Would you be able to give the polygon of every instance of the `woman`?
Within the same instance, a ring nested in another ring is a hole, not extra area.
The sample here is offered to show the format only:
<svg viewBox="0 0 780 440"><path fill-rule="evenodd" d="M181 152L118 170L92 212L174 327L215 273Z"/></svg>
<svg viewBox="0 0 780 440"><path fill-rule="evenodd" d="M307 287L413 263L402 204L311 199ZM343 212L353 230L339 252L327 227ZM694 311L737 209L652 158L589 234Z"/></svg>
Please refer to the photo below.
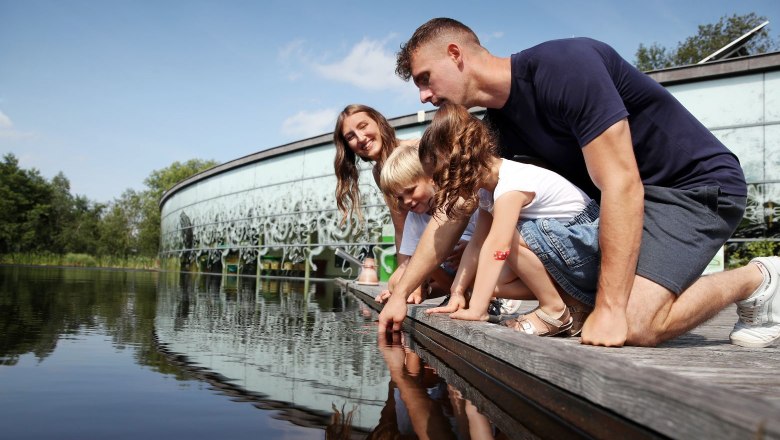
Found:
<svg viewBox="0 0 780 440"><path fill-rule="evenodd" d="M359 220L363 219L360 205L358 158L363 161L375 163L371 172L378 186L381 169L385 160L396 147L402 144L415 145L419 140L400 140L396 138L394 129L383 115L371 107L359 104L350 104L338 116L333 134L336 153L334 164L337 179L336 198L337 205L343 217L342 224L353 214L357 214ZM393 208L393 203L388 203L394 228L396 249L400 249L400 245L406 213Z"/></svg>

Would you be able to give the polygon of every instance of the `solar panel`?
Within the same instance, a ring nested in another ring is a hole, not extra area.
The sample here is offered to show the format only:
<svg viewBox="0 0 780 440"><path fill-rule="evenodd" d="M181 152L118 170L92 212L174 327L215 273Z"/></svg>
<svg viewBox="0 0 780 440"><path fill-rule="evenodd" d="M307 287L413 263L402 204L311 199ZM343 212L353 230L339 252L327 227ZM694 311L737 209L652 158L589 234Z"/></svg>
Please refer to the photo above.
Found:
<svg viewBox="0 0 780 440"><path fill-rule="evenodd" d="M717 51L701 60L696 64L703 64L708 62L731 58L738 56L748 55L746 49L743 47L763 28L770 23L769 21L765 21Z"/></svg>

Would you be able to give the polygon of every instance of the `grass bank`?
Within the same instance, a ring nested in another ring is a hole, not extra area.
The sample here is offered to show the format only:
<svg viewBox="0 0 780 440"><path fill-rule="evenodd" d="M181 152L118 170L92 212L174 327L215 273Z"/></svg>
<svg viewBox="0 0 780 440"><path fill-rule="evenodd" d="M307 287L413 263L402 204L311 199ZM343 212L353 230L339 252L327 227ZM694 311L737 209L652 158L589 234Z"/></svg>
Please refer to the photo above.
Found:
<svg viewBox="0 0 780 440"><path fill-rule="evenodd" d="M70 253L66 254L40 253L14 253L0 255L0 264L8 264L52 266L89 267L96 267L130 269L158 270L160 266L159 258L155 258L138 256L133 256L125 258L110 256L95 256L84 254L80 254Z"/></svg>

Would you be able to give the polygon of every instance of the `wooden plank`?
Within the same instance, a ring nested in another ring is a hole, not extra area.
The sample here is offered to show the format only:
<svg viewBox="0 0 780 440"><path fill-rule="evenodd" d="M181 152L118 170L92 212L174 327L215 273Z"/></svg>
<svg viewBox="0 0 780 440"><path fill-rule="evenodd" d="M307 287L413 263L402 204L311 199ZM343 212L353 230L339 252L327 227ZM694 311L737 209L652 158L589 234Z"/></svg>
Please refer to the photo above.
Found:
<svg viewBox="0 0 780 440"><path fill-rule="evenodd" d="M414 327L424 326L438 333L489 355L570 393L666 436L677 438L780 438L780 379L777 374L780 358L780 350L776 347L764 349L749 349L732 345L728 341L728 334L737 316L733 309L725 310L713 320L687 334L656 348L625 347L620 349L580 345L578 338L548 338L530 337L498 325L452 320L445 316L427 316L422 311L440 300L432 300L425 304L409 307L407 325ZM347 288L369 301L381 288L346 283ZM510 370L492 372L511 388L514 373Z"/></svg>

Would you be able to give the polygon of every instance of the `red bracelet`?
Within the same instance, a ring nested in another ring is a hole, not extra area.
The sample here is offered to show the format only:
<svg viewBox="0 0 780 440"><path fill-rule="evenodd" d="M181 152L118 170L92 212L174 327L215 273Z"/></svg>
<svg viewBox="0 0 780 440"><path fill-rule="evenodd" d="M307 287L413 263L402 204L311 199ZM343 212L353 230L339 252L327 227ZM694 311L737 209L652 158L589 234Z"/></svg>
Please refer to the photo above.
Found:
<svg viewBox="0 0 780 440"><path fill-rule="evenodd" d="M510 254L510 250L505 250L507 251L495 251L494 254L494 259L497 260L506 260Z"/></svg>

